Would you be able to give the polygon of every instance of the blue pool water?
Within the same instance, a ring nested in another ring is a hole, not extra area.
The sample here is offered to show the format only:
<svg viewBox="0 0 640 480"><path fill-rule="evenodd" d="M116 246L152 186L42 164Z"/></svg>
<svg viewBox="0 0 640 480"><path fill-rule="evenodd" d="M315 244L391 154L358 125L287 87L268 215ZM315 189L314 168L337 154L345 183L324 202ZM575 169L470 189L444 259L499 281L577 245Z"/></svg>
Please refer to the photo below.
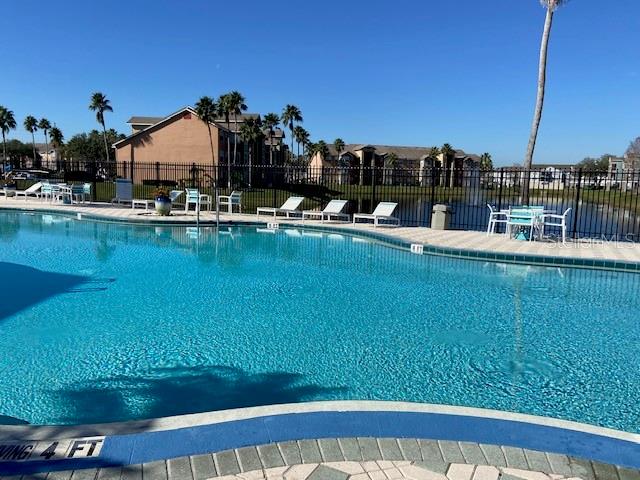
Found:
<svg viewBox="0 0 640 480"><path fill-rule="evenodd" d="M386 399L484 407L564 418L636 432L640 432L640 324L640 275L588 270L528 267L415 255L358 238L298 230L263 232L251 227L203 231L199 238L183 227L151 227L84 221L49 215L0 212L0 415L35 423L69 424L128 420L264 404L333 399Z"/></svg>

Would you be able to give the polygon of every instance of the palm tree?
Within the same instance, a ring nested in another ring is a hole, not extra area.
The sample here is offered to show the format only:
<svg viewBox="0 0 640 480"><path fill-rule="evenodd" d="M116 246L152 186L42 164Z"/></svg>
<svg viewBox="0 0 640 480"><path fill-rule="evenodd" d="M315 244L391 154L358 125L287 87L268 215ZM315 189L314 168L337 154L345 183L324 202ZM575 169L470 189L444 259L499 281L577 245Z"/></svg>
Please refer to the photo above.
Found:
<svg viewBox="0 0 640 480"><path fill-rule="evenodd" d="M224 118L226 124L227 130L226 134L227 142L226 160L227 162L227 172L228 188L231 188L231 165L230 160L231 156L230 141L230 119L229 98L228 94L222 94L217 101L218 109L217 113L219 117Z"/></svg>
<svg viewBox="0 0 640 480"><path fill-rule="evenodd" d="M295 139L297 143L298 152L298 158L300 155L300 145L303 144L303 157L304 155L304 150L309 142L310 135L308 131L301 126L296 126L294 129L294 133Z"/></svg>
<svg viewBox="0 0 640 480"><path fill-rule="evenodd" d="M240 135L243 141L248 144L249 170L249 180L248 178L249 188L252 184L252 163L253 152L252 145L263 137L262 124L259 118L248 118L242 125L240 128Z"/></svg>
<svg viewBox="0 0 640 480"><path fill-rule="evenodd" d="M227 94L227 107L230 112L234 117L234 154L233 156L234 164L236 163L237 147L238 128L237 115L247 110L247 106L245 104L245 99L239 91L233 91Z"/></svg>
<svg viewBox="0 0 640 480"><path fill-rule="evenodd" d="M63 145L64 137L61 130L57 126L53 126L50 131L50 137L51 143L54 149L56 160L56 168L57 170L60 164L59 161L58 149Z"/></svg>
<svg viewBox="0 0 640 480"><path fill-rule="evenodd" d="M480 169L483 171L488 171L493 169L492 156L488 153L483 153L480 158Z"/></svg>
<svg viewBox="0 0 640 480"><path fill-rule="evenodd" d="M96 118L99 124L101 124L103 131L103 137L106 157L106 161L109 162L109 150L107 142L106 128L104 118L104 112L113 112L113 108L111 107L110 102L105 95L99 92L94 92L91 97L91 102L89 106L89 109L96 112Z"/></svg>
<svg viewBox="0 0 640 480"><path fill-rule="evenodd" d="M215 168L215 157L213 141L212 139L211 124L214 123L217 117L217 105L211 97L207 96L203 96L198 101L195 106L196 113L202 122L206 123L210 140L211 153L212 157L212 164Z"/></svg>
<svg viewBox="0 0 640 480"><path fill-rule="evenodd" d="M443 183L444 184L446 180L446 171L448 170L449 160L451 156L456 152L451 145L447 143L445 143L440 150L442 156L443 166L443 174L445 177ZM450 171L450 177L449 182L451 187L453 186L454 178L454 165L452 164Z"/></svg>
<svg viewBox="0 0 640 480"><path fill-rule="evenodd" d="M277 114L273 113L269 113L265 115L263 120L263 124L268 131L269 144L270 156L270 164L273 165L273 140L274 130L276 126L280 123L280 118Z"/></svg>
<svg viewBox="0 0 640 480"><path fill-rule="evenodd" d="M303 123L303 118L300 109L294 105L289 104L285 106L281 118L282 122L285 126L288 125L291 133L291 155L293 155L294 133L294 126L295 122Z"/></svg>
<svg viewBox="0 0 640 480"><path fill-rule="evenodd" d="M340 138L336 138L333 143L334 148L336 149L337 154L337 158L339 161L342 152L345 148L345 144L344 140Z"/></svg>
<svg viewBox="0 0 640 480"><path fill-rule="evenodd" d="M15 129L17 125L15 120L13 111L9 110L1 105L0 108L0 130L2 131L3 143L3 166L7 159L6 146L6 136L10 130Z"/></svg>
<svg viewBox="0 0 640 480"><path fill-rule="evenodd" d="M325 141L321 140L316 143L316 153L318 153L323 159L327 157L329 153L329 149L328 146Z"/></svg>
<svg viewBox="0 0 640 480"><path fill-rule="evenodd" d="M46 153L48 159L49 147L48 136L48 132L51 128L51 124L50 123L46 118L42 118L39 122L38 124L38 128L43 131L45 139Z"/></svg>
<svg viewBox="0 0 640 480"><path fill-rule="evenodd" d="M36 118L30 115L25 118L23 123L25 130L31 133L32 137L33 157L33 162L35 167L36 161L35 134L38 128L38 122Z"/></svg>
<svg viewBox="0 0 640 480"><path fill-rule="evenodd" d="M547 59L548 47L554 12L559 7L565 4L569 0L540 0L541 4L546 8L546 16L541 43L539 61L537 96L530 136L524 163L524 176L522 190L522 197L521 202L526 205L529 201L529 192L530 174L537 137L542 115L545 93Z"/></svg>

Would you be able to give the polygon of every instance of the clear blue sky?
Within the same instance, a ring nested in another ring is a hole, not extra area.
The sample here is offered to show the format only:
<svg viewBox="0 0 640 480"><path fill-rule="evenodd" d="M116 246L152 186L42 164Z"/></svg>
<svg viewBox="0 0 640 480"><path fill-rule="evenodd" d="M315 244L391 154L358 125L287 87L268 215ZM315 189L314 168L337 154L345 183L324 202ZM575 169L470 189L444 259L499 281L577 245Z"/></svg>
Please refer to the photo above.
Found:
<svg viewBox="0 0 640 480"><path fill-rule="evenodd" d="M26 141L30 136L21 128L24 115L44 116L62 128L66 138L96 127L94 114L86 109L91 92L100 90L111 99L115 112L107 117L108 126L126 133L126 121L130 115L166 115L204 95L216 96L234 88L245 94L250 111L279 113L287 102L300 106L313 140L343 137L347 142L429 146L448 142L471 153L491 152L498 166L523 161L534 106L539 44L545 13L537 0L383 1L379 0L267 1L247 0L243 2L147 0L98 2L74 1L13 1L3 4L0 26L2 37L0 103L14 111L20 124L15 136ZM557 12L551 41L547 101L535 161L569 163L606 152L622 154L633 137L640 136L640 0L573 0Z"/></svg>

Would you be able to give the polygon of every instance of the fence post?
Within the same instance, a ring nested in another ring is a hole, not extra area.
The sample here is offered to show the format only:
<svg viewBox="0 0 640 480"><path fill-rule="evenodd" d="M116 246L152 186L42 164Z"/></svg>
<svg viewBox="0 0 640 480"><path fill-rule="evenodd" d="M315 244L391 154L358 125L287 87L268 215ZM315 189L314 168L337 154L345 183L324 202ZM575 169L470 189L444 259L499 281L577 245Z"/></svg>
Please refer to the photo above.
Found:
<svg viewBox="0 0 640 480"><path fill-rule="evenodd" d="M574 239L577 238L577 228L579 208L580 194L581 189L582 171L582 167L578 171L577 181L576 188L576 194L574 214L573 221L573 229L572 236Z"/></svg>
<svg viewBox="0 0 640 480"><path fill-rule="evenodd" d="M430 196L429 211L427 211L427 223L430 228L431 226L431 220L433 211L433 207L435 202L435 190L436 170L435 166L431 166L431 183Z"/></svg>
<svg viewBox="0 0 640 480"><path fill-rule="evenodd" d="M504 180L504 169L502 166L500 169L500 182L498 198L497 210L500 211L502 208L502 196Z"/></svg>
<svg viewBox="0 0 640 480"><path fill-rule="evenodd" d="M91 195L91 201L94 202L97 200L97 178L98 171L96 162L94 162L93 168Z"/></svg>
<svg viewBox="0 0 640 480"><path fill-rule="evenodd" d="M371 174L372 183L371 200L371 210L372 212L375 207L375 203L376 183L376 171L377 167L375 165L375 160L371 163L373 163Z"/></svg>

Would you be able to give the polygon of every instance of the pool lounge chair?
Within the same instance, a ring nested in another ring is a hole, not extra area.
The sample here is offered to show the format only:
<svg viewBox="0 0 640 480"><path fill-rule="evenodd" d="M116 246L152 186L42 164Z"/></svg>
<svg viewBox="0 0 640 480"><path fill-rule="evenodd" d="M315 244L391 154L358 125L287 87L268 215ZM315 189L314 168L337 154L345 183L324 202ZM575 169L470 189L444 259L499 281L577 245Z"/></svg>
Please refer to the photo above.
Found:
<svg viewBox="0 0 640 480"><path fill-rule="evenodd" d="M17 190L14 192L14 196L16 199L20 196L23 196L25 200L30 196L33 196L40 199L40 191L42 187L42 182L37 182L28 188L24 190Z"/></svg>
<svg viewBox="0 0 640 480"><path fill-rule="evenodd" d="M257 208L257 215L259 216L261 212L269 215L273 215L274 220L280 212L287 215L285 216L289 219L291 214L301 215L303 213L297 209L304 200L304 197L293 196L288 198L282 205L280 208L265 207L261 207Z"/></svg>
<svg viewBox="0 0 640 480"><path fill-rule="evenodd" d="M343 211L349 201L346 200L331 200L322 211L314 210L309 210L303 211L302 217L303 221L307 218L319 217L323 224L324 220L341 219L347 222L350 222L350 216Z"/></svg>
<svg viewBox="0 0 640 480"><path fill-rule="evenodd" d="M111 203L131 203L133 199L133 185L131 180L125 179L115 179L115 185L116 193L115 198L112 199Z"/></svg>
<svg viewBox="0 0 640 480"><path fill-rule="evenodd" d="M400 221L398 217L391 216L399 204L393 202L380 202L371 214L354 214L353 219L354 226L357 222L357 220L373 220L374 228L381 224L381 220L390 223L385 223L381 225L398 226L400 226Z"/></svg>

